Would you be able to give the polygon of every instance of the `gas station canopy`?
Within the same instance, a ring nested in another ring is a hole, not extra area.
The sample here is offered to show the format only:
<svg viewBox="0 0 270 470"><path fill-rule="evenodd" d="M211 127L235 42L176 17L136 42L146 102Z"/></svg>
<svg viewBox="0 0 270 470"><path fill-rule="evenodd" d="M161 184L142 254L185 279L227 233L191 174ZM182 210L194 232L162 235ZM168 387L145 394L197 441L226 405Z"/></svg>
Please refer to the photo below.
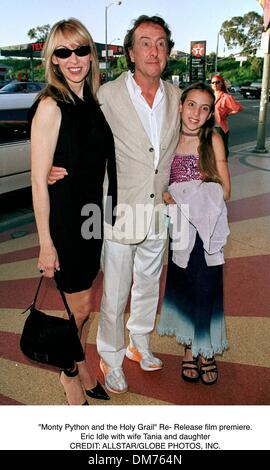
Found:
<svg viewBox="0 0 270 470"><path fill-rule="evenodd" d="M35 42L37 43L32 43L16 45L4 47L0 47L0 52L1 56L8 57L21 57L33 59L34 58L40 58L42 50L43 50L44 42ZM108 48L113 51L113 55L123 55L123 46L113 45L109 44ZM97 50L99 59L102 60L102 52L105 48L105 44L99 43L95 43Z"/></svg>

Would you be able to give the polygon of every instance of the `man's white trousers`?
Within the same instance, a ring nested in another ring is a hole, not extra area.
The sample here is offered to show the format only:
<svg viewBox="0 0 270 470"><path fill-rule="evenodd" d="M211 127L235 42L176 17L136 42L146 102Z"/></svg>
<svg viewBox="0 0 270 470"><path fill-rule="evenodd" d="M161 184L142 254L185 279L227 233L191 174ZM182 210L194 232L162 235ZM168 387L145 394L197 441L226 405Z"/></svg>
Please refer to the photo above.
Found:
<svg viewBox="0 0 270 470"><path fill-rule="evenodd" d="M163 263L163 257L166 245L166 239L146 239L139 244L130 245L104 240L103 253L103 270L104 274L103 291L97 340L97 346L98 352L105 362L112 368L121 367L126 350L124 334L124 313L127 303L131 287L131 294L130 315L127 325L133 345L141 350L149 349L149 333L153 332L159 296L159 284Z"/></svg>

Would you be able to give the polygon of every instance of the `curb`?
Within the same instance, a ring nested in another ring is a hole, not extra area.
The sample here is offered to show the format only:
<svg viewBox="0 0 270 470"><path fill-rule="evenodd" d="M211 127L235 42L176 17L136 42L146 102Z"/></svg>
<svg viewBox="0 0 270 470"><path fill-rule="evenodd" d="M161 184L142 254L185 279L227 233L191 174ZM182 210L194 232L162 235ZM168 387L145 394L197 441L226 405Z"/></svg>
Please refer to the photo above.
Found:
<svg viewBox="0 0 270 470"><path fill-rule="evenodd" d="M4 232L11 229L15 228L19 226L34 222L35 219L33 211L30 212L26 214L16 215L12 218L6 220L2 222L0 222L0 233Z"/></svg>

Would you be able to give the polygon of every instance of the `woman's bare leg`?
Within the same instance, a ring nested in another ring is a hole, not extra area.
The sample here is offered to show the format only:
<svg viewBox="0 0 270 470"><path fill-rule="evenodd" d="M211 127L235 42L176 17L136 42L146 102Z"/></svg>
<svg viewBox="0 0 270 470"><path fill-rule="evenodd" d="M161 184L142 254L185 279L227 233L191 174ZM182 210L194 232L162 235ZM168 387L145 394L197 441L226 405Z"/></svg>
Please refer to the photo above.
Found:
<svg viewBox="0 0 270 470"><path fill-rule="evenodd" d="M90 314L92 310L92 288L75 294L66 294L66 297L71 310L73 312L79 335L84 352L85 352L87 339L90 327L92 320ZM85 389L88 390L93 388L97 385L97 381L95 377L90 372L85 360L78 363L79 373L80 379Z"/></svg>
<svg viewBox="0 0 270 470"><path fill-rule="evenodd" d="M83 387L81 381L82 379L79 374L82 368L84 371L83 377L86 383L88 379L89 384L95 386L95 379L92 378L84 365L86 361L82 361L79 366L79 372L73 376L67 373L61 372L60 381L64 388L67 398L69 404L83 404L85 401L85 397L84 390L85 384L83 381ZM66 299L73 315L78 329L78 334L81 338L84 324L86 324L91 311L91 289L71 294L65 293ZM83 335L83 347L85 348L87 333Z"/></svg>

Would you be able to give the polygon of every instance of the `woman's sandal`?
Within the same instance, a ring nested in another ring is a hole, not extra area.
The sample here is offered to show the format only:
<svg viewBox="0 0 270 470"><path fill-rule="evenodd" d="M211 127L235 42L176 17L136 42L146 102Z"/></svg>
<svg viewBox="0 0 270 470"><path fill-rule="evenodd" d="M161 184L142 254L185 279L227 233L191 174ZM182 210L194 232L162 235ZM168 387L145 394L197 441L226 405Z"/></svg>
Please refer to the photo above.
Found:
<svg viewBox="0 0 270 470"><path fill-rule="evenodd" d="M110 398L110 397L106 392L100 383L97 380L97 384L94 388L86 390L85 389L86 394L91 398L103 400L109 400Z"/></svg>
<svg viewBox="0 0 270 470"><path fill-rule="evenodd" d="M74 377L78 376L79 373L77 365L76 365L74 369L63 369L60 373L60 381L64 388L65 389L64 385L61 380L61 375L62 371L67 377L75 378ZM85 405L89 405L89 404L86 399L84 402L80 404L81 406ZM67 394L65 390L65 392L67 398ZM70 403L67 404L71 405ZM83 388L82 391L83 393Z"/></svg>
<svg viewBox="0 0 270 470"><path fill-rule="evenodd" d="M208 385L212 385L216 383L218 378L218 371L215 359L213 357L209 359L207 363L202 363L201 361L200 370L200 377L203 384ZM216 377L215 375L214 379L207 380L206 377L209 372L216 374Z"/></svg>
<svg viewBox="0 0 270 470"><path fill-rule="evenodd" d="M194 383L194 382L198 382L200 378L200 371L199 371L197 358L193 358L192 360L182 360L182 370L181 375L183 380ZM185 372L187 371L193 371L197 374L193 375L187 375ZM191 346L187 345L189 346L185 346L185 353L187 348L191 350Z"/></svg>
<svg viewBox="0 0 270 470"><path fill-rule="evenodd" d="M88 376L88 373L86 367L85 361L84 361L80 363L77 363L79 370L80 379L83 386L85 390L86 395L90 397L91 398L102 400L110 400L110 396L108 395L100 383L96 380L96 384L95 387L87 389L85 385L85 381Z"/></svg>

